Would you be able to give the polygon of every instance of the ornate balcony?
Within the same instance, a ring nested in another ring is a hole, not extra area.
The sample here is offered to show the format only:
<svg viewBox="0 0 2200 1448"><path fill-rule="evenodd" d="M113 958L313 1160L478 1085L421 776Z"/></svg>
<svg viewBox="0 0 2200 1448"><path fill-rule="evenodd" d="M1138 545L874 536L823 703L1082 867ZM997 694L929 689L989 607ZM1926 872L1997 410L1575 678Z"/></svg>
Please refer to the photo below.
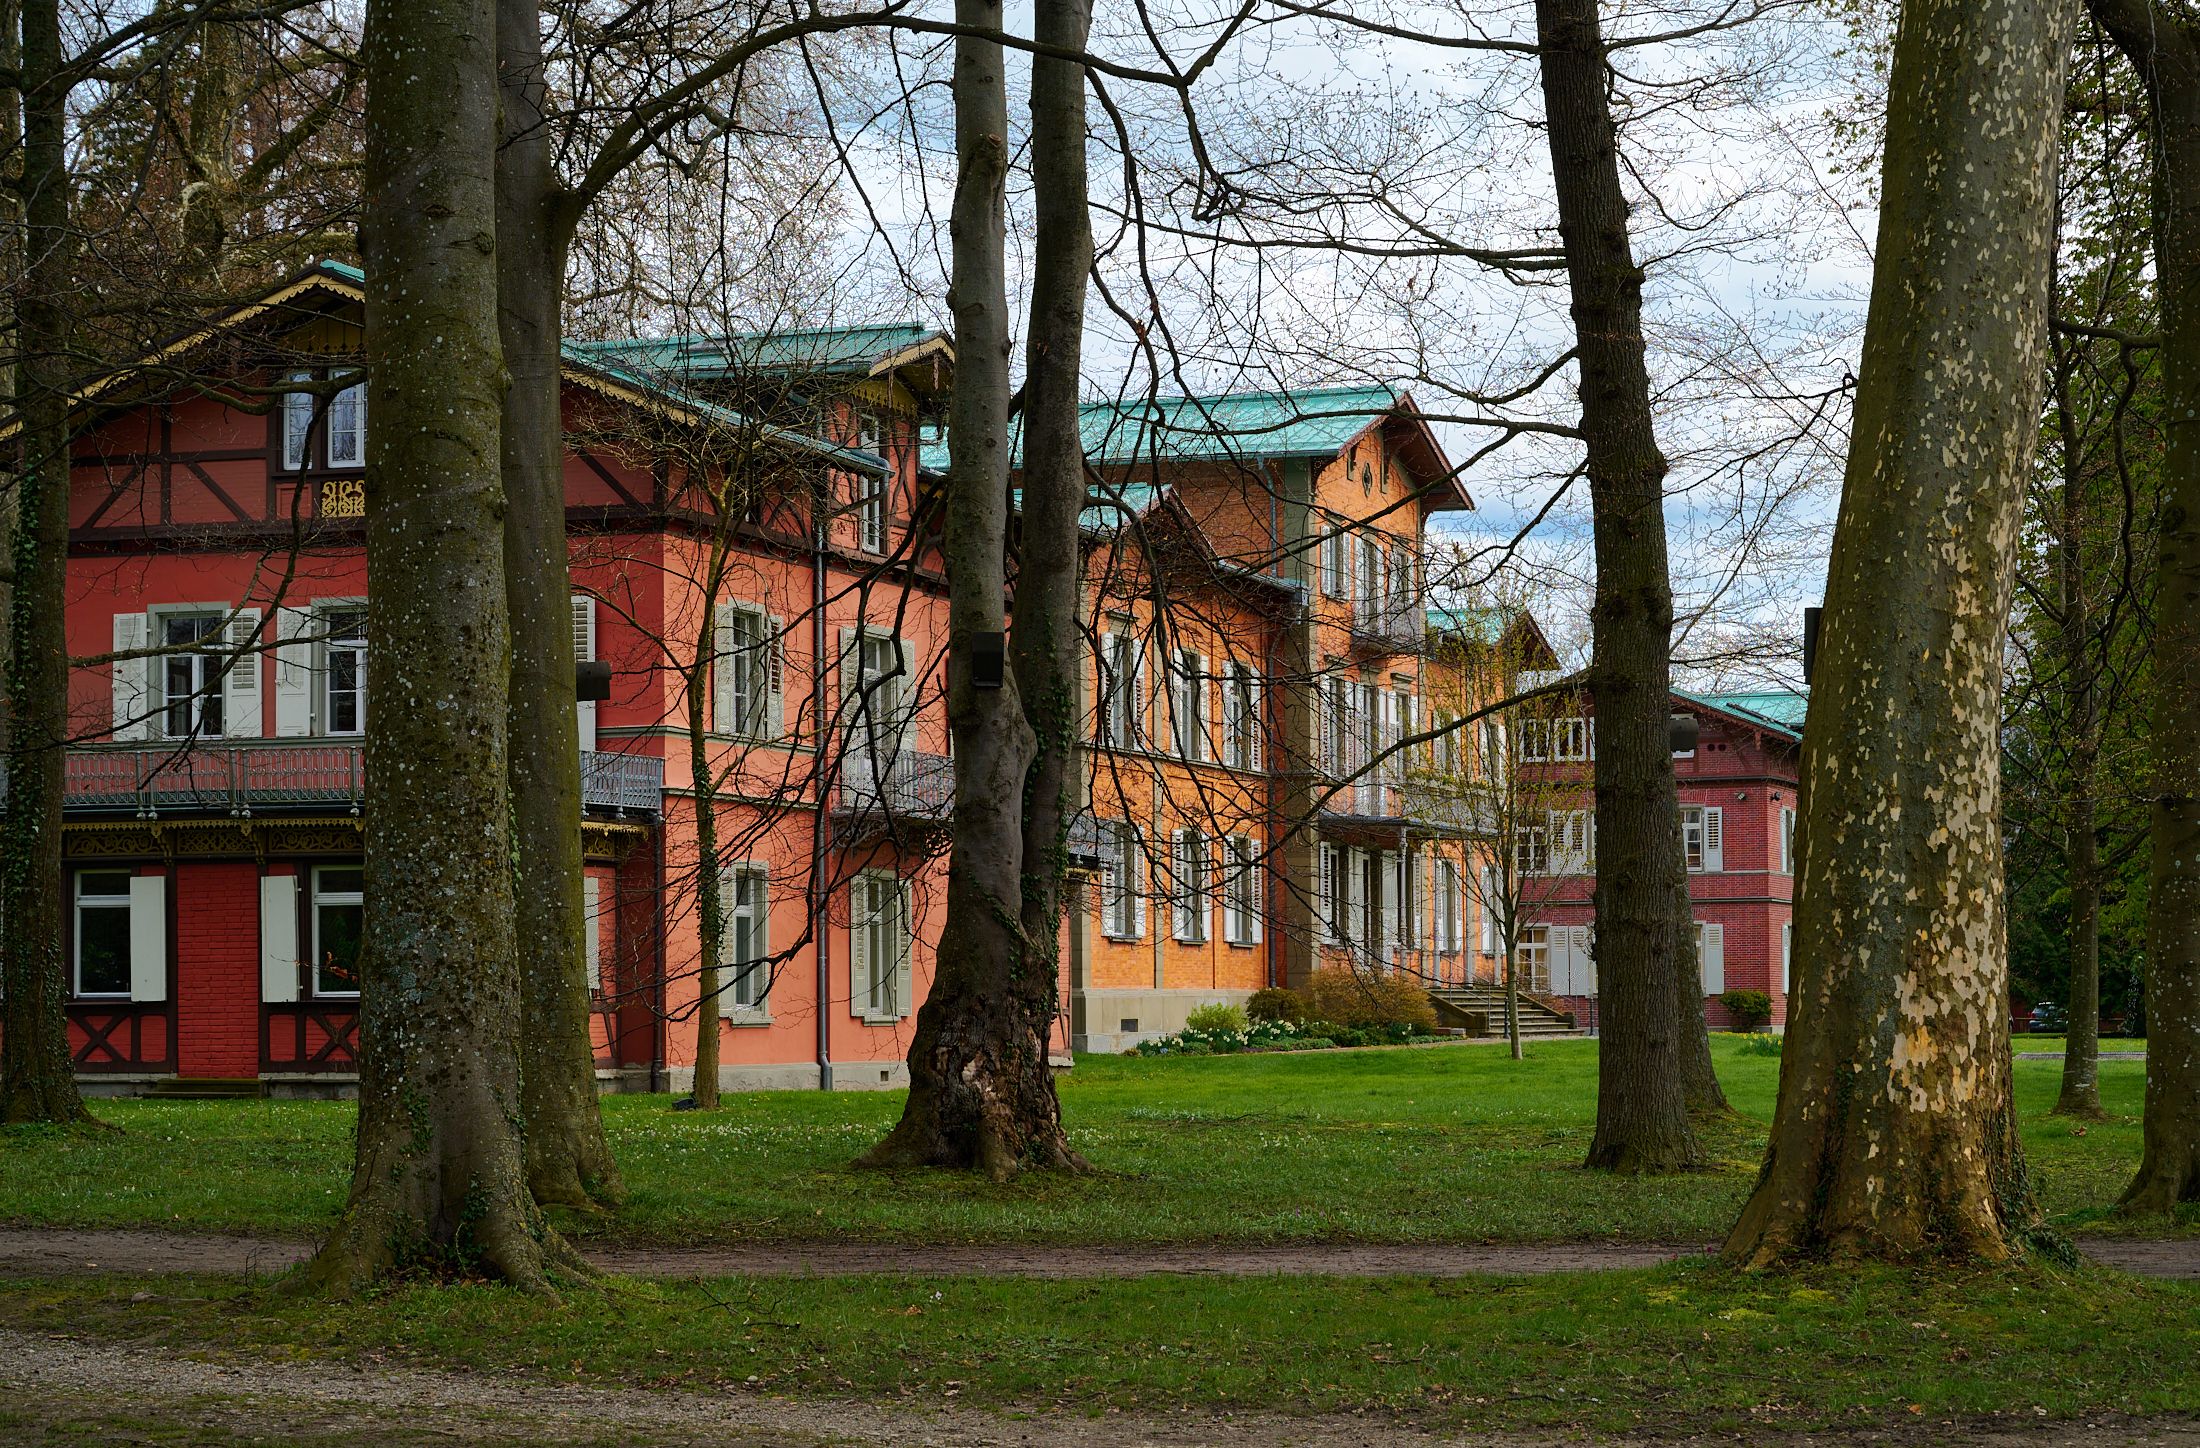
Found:
<svg viewBox="0 0 2200 1448"><path fill-rule="evenodd" d="M906 829L934 829L945 825L952 818L954 803L954 774L952 758L908 751L873 757L857 748L844 760L833 808L835 831L844 844Z"/></svg>
<svg viewBox="0 0 2200 1448"><path fill-rule="evenodd" d="M70 813L122 815L151 820L165 813L222 814L243 818L262 810L360 813L368 800L362 749L358 743L270 741L177 741L161 745L70 749L65 761L64 808ZM647 756L586 752L581 756L584 809L656 820L662 812L663 760ZM6 776L0 771L0 805L6 801Z"/></svg>
<svg viewBox="0 0 2200 1448"><path fill-rule="evenodd" d="M1422 651L1426 631L1425 610L1418 602L1393 599L1361 599L1355 606L1351 624L1351 635L1354 646L1363 652L1385 654L1417 654Z"/></svg>

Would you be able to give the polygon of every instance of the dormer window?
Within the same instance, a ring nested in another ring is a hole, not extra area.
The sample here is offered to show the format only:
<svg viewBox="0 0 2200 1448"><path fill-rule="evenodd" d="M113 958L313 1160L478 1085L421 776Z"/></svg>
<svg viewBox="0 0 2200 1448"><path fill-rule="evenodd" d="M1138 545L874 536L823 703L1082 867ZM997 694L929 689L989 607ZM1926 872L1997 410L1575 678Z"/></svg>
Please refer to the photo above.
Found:
<svg viewBox="0 0 2200 1448"><path fill-rule="evenodd" d="M331 394L313 391L286 391L277 410L280 470L297 472L363 468L366 421L366 384L358 381ZM283 381L294 383L326 382L328 372L299 371L288 374Z"/></svg>

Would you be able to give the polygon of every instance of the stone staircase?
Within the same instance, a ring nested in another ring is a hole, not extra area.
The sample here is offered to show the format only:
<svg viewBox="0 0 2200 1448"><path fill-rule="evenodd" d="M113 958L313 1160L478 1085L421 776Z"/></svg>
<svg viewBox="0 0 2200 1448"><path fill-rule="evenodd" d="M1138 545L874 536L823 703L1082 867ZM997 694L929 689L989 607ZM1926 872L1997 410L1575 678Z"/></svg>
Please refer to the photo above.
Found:
<svg viewBox="0 0 2200 1448"><path fill-rule="evenodd" d="M1503 1036L1505 1017L1505 994L1501 985L1474 985L1436 988L1428 992L1438 1012L1439 1025L1459 1029L1471 1036ZM1574 1018L1523 992L1517 1001L1521 1039L1574 1037L1588 1034L1576 1026Z"/></svg>
<svg viewBox="0 0 2200 1448"><path fill-rule="evenodd" d="M143 1093L149 1099L172 1100L222 1100L259 1099L265 1097L265 1085L259 1078L194 1078L170 1077L151 1082Z"/></svg>

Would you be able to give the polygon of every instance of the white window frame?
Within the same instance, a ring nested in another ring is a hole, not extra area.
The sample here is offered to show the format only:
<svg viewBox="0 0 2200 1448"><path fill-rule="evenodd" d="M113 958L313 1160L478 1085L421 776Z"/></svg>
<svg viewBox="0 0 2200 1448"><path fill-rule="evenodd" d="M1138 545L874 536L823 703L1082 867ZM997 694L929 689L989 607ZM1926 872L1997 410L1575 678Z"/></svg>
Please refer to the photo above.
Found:
<svg viewBox="0 0 2200 1448"><path fill-rule="evenodd" d="M1108 939L1135 940L1144 936L1143 849L1137 827L1127 822L1110 822L1108 854L1103 860L1101 891L1102 932Z"/></svg>
<svg viewBox="0 0 2200 1448"><path fill-rule="evenodd" d="M889 479L884 475L866 473L857 474L856 516L859 551L878 556L886 551L886 527Z"/></svg>
<svg viewBox="0 0 2200 1448"><path fill-rule="evenodd" d="M851 883L850 954L852 978L860 947L864 979L851 979L852 1011L868 1023L886 1024L908 1017L913 1003L903 998L903 981L909 977L909 957L912 941L908 884L892 871L867 870L858 872ZM891 918L890 932L881 927L882 918ZM859 943L858 932L867 932Z"/></svg>
<svg viewBox="0 0 2200 1448"><path fill-rule="evenodd" d="M1262 727L1259 677L1253 666L1235 660L1229 667L1224 690L1224 726L1225 762L1236 769L1259 769L1262 764Z"/></svg>
<svg viewBox="0 0 2200 1448"><path fill-rule="evenodd" d="M278 446L280 470L286 472L308 471L313 461L311 447L316 393L289 391L281 394L279 408ZM315 380L310 371L296 371L285 375L284 382L311 382Z"/></svg>
<svg viewBox="0 0 2200 1448"><path fill-rule="evenodd" d="M1116 628L1102 634L1097 659L1096 682L1100 698L1100 735L1102 744L1122 751L1137 748L1139 709L1139 643L1129 620L1118 620Z"/></svg>
<svg viewBox="0 0 2200 1448"><path fill-rule="evenodd" d="M331 400L323 426L325 440L326 464L329 469L363 467L365 462L365 441L367 425L367 398L365 382L360 381L339 390ZM349 446L340 449L339 440L348 436Z"/></svg>
<svg viewBox="0 0 2200 1448"><path fill-rule="evenodd" d="M1461 953L1463 915L1462 880L1457 863L1447 857L1436 860L1436 887L1435 948L1439 954L1448 955Z"/></svg>
<svg viewBox="0 0 2200 1448"><path fill-rule="evenodd" d="M1723 873L1723 807L1685 804L1680 807L1685 867L1689 873Z"/></svg>
<svg viewBox="0 0 2200 1448"><path fill-rule="evenodd" d="M148 673L157 688L157 703L152 715L154 737L170 740L229 738L226 674L229 610L218 605L203 607L181 606L151 610L151 647L164 650L174 647L168 636L169 624L184 620L204 621L214 626L196 642L213 647L155 655ZM182 706L171 695L171 672L181 662L192 669L196 682ZM179 733L171 728L171 711L178 706L190 708L189 726ZM217 727L204 728L207 701L214 700L220 716Z"/></svg>
<svg viewBox="0 0 2200 1448"><path fill-rule="evenodd" d="M1519 928L1516 946L1515 966L1521 989L1548 992L1550 985L1552 943L1550 937L1553 927L1542 925L1530 925Z"/></svg>
<svg viewBox="0 0 2200 1448"><path fill-rule="evenodd" d="M1210 863L1206 837L1197 829L1179 829L1172 833L1172 936L1178 943L1201 944L1208 940L1210 931L1211 894Z"/></svg>
<svg viewBox="0 0 2200 1448"><path fill-rule="evenodd" d="M1253 840L1247 835L1234 835L1225 838L1224 895L1224 935L1227 945L1252 948L1261 942L1261 861Z"/></svg>
<svg viewBox="0 0 2200 1448"><path fill-rule="evenodd" d="M729 1019L768 1020L772 976L769 931L770 904L768 867L757 861L741 861L726 867L721 882L721 906L726 920L722 932L720 972L725 975L724 995ZM747 929L747 950L743 949L741 931Z"/></svg>
<svg viewBox="0 0 2200 1448"><path fill-rule="evenodd" d="M727 685L720 695L728 704L729 719L714 720L718 734L744 738L763 738L772 735L768 713L771 697L772 636L770 619L763 609L747 603L725 605L728 638L715 662L717 667L727 670Z"/></svg>
<svg viewBox="0 0 2200 1448"><path fill-rule="evenodd" d="M324 735L332 737L359 737L366 732L368 678L367 673L369 640L366 636L366 607L364 601L321 601L314 605L314 620L322 637L318 649L322 661L312 701ZM336 660L339 653L357 654L356 686L350 692L356 696L357 728L343 729L336 726ZM336 616L358 614L361 632L357 639L336 637Z"/></svg>
<svg viewBox="0 0 2200 1448"><path fill-rule="evenodd" d="M75 871L72 884L71 987L73 998L91 1000L130 1000L133 996L134 971L133 967L132 870L124 869L80 869ZM125 940L123 985L119 991L88 992L83 987L83 966L84 916L86 911L119 911L123 920ZM89 903L82 887L85 879L92 876L112 877L122 881L122 892L114 895L101 894L90 896Z"/></svg>
<svg viewBox="0 0 2200 1448"><path fill-rule="evenodd" d="M1795 872L1795 839L1797 812L1793 807L1783 807L1779 812L1780 846L1780 873L1792 876Z"/></svg>
<svg viewBox="0 0 2200 1448"><path fill-rule="evenodd" d="M1171 672L1171 716L1174 752L1185 762L1208 762L1211 756L1207 711L1205 660L1198 652L1188 648L1175 650Z"/></svg>
<svg viewBox="0 0 2200 1448"><path fill-rule="evenodd" d="M1594 718L1586 716L1565 716L1551 721L1551 744L1549 760L1555 763L1591 763L1595 757Z"/></svg>
<svg viewBox="0 0 2200 1448"><path fill-rule="evenodd" d="M1522 824L1515 832L1514 845L1516 857L1516 870L1520 876L1545 876L1552 873L1551 833L1548 824Z"/></svg>
<svg viewBox="0 0 2200 1448"><path fill-rule="evenodd" d="M318 999L358 999L361 993L356 986L349 991L323 989L321 983L322 950L320 908L324 904L335 906L358 905L364 911L363 878L359 891L325 891L322 886L323 875L332 869L360 873L362 867L354 865L316 866L312 867L308 887L308 919L311 949L308 965L309 994Z"/></svg>

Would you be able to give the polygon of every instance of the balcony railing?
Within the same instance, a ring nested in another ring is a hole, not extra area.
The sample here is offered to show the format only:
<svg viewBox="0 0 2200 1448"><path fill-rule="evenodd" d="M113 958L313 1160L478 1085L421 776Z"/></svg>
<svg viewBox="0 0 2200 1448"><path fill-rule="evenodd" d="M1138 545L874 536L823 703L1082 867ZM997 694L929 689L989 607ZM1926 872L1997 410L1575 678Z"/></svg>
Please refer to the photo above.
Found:
<svg viewBox="0 0 2200 1448"><path fill-rule="evenodd" d="M1490 833L1494 817L1493 800L1486 789L1474 786L1463 787L1454 781L1370 779L1339 787L1322 806L1323 818L1347 829L1378 823L1446 835L1484 835Z"/></svg>
<svg viewBox="0 0 2200 1448"><path fill-rule="evenodd" d="M162 746L85 748L68 751L65 762L64 807L71 812L128 814L153 819L166 812L221 813L245 818L262 809L362 810L367 798L363 751L358 744L260 742L176 742ZM581 755L583 807L656 819L662 810L663 760L646 756L585 752ZM8 797L4 771L0 769L0 805Z"/></svg>
<svg viewBox="0 0 2200 1448"><path fill-rule="evenodd" d="M904 751L875 757L859 751L851 753L843 764L835 811L860 832L893 827L897 822L940 823L952 817L954 798L953 760L943 756Z"/></svg>
<svg viewBox="0 0 2200 1448"><path fill-rule="evenodd" d="M1424 641L1426 626L1424 609L1417 603L1388 599L1362 599L1356 604L1351 625L1352 642L1359 648L1391 653L1418 653Z"/></svg>

